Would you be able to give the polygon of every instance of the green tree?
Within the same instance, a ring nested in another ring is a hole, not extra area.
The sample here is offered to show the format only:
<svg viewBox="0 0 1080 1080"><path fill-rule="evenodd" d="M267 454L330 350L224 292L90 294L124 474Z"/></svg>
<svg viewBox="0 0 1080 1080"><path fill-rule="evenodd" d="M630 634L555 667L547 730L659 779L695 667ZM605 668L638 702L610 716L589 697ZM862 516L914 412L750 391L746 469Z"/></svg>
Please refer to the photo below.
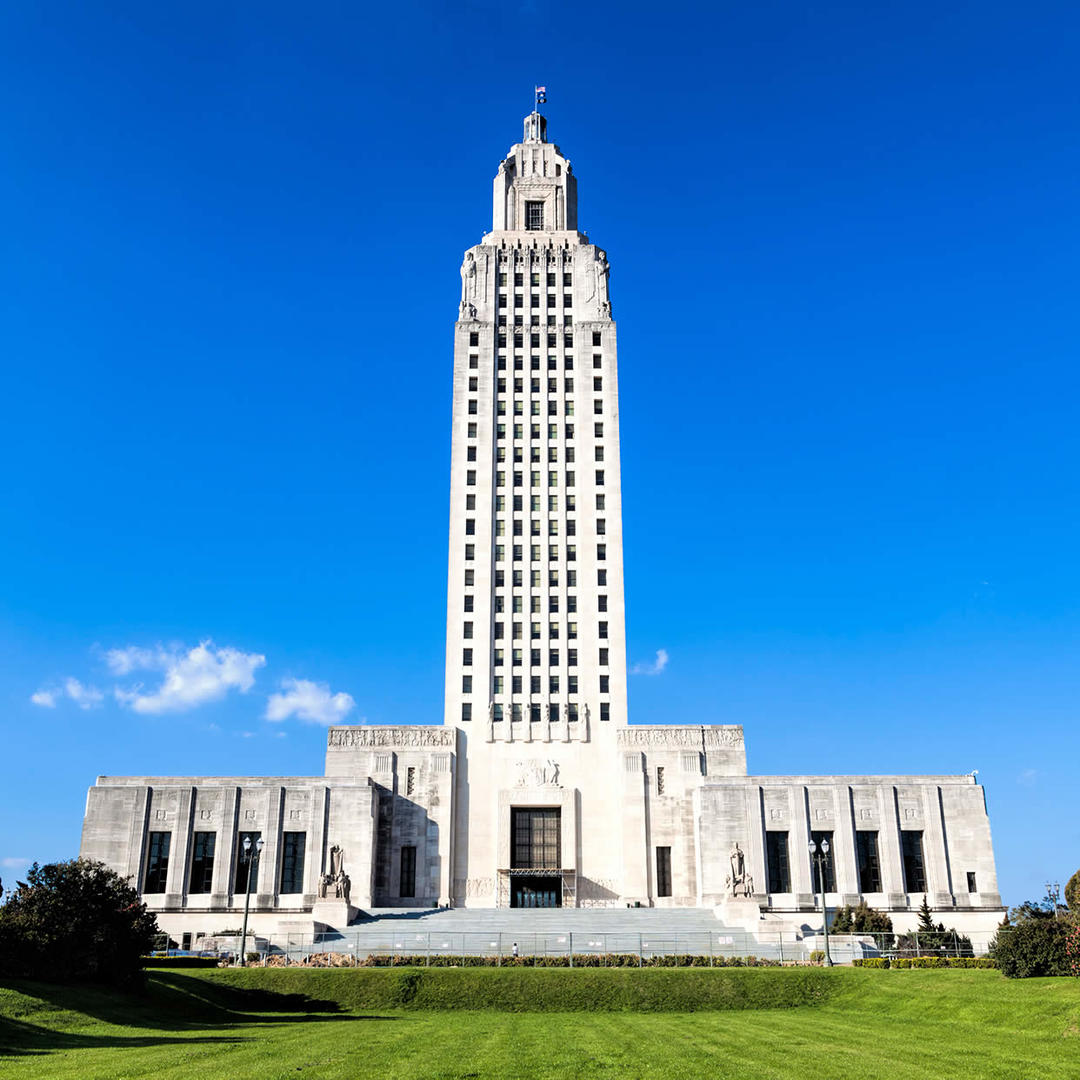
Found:
<svg viewBox="0 0 1080 1080"><path fill-rule="evenodd" d="M92 981L122 985L137 984L141 975L141 957L150 950L158 930L156 920L127 881L101 863L80 859L41 866L36 863L0 909L0 972L56 982Z"/></svg>
<svg viewBox="0 0 1080 1080"><path fill-rule="evenodd" d="M1080 868L1072 876L1067 883L1064 890L1064 896L1065 902L1070 912L1075 916L1080 917Z"/></svg>
<svg viewBox="0 0 1080 1080"><path fill-rule="evenodd" d="M889 916L871 907L863 900L857 905L844 905L836 910L829 932L840 933L873 934L878 938L880 948L890 948L893 943L893 926Z"/></svg>
<svg viewBox="0 0 1080 1080"><path fill-rule="evenodd" d="M918 924L914 931L898 936L896 946L899 953L910 956L941 954L965 956L974 955L970 939L960 934L954 929L947 929L942 922L936 924L925 893L918 914Z"/></svg>

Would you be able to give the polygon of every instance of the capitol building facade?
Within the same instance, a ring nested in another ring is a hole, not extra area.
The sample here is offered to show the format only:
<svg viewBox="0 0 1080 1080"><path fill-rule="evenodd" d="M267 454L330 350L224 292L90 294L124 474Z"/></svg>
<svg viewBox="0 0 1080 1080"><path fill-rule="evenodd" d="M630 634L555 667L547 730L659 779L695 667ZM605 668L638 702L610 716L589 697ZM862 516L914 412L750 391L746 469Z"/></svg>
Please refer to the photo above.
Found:
<svg viewBox="0 0 1080 1080"><path fill-rule="evenodd" d="M465 253L455 328L445 700L441 724L331 727L327 735L325 775L317 777L100 777L89 791L81 851L134 880L164 930L177 939L216 933L242 910L249 884L253 928L260 934L342 929L363 912L409 907L712 907L725 927L819 926L822 889L828 908L865 900L907 929L925 895L936 917L963 932L990 932L1003 917L984 793L973 775L867 776L752 776L741 726L630 725L627 708L617 355L607 254L578 230L576 177L535 110L494 177L492 231ZM821 877L808 852L812 841L830 849ZM244 843L262 847L250 884Z"/></svg>

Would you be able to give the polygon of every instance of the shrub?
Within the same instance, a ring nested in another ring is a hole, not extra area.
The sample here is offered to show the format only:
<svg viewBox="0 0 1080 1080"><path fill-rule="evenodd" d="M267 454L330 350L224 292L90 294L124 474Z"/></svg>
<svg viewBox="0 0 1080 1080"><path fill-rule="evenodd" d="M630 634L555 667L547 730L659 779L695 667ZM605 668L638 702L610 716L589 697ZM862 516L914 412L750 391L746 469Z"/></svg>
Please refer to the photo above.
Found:
<svg viewBox="0 0 1080 1080"><path fill-rule="evenodd" d="M1066 942L1065 946L1068 965L1071 973L1080 979L1080 921L1076 921L1066 933Z"/></svg>
<svg viewBox="0 0 1080 1080"><path fill-rule="evenodd" d="M0 971L7 975L26 976L51 982L94 981L119 985L136 984L141 980L141 957L150 951L158 931L155 917L146 910L135 889L101 862L79 859L42 866L34 864L0 911Z"/></svg>
<svg viewBox="0 0 1080 1080"><path fill-rule="evenodd" d="M889 958L883 957L870 957L868 958L857 958L852 961L853 967L860 967L878 969L886 969L890 967L890 962Z"/></svg>
<svg viewBox="0 0 1080 1080"><path fill-rule="evenodd" d="M1077 924L1071 919L1061 919L1048 912L1036 909L1033 905L1025 905L1013 913L1013 925L1002 925L991 945L991 954L1004 974L1011 978L1069 975L1073 973L1067 950L1070 934L1075 933Z"/></svg>

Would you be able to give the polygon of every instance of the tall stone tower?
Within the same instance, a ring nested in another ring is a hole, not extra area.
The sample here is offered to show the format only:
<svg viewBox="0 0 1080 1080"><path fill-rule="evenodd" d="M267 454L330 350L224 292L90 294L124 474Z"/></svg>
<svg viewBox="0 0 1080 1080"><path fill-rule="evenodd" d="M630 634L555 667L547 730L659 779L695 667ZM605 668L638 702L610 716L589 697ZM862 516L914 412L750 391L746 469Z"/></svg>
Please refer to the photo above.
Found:
<svg viewBox="0 0 1080 1080"><path fill-rule="evenodd" d="M577 231L577 184L568 159L547 138L547 120L536 110L525 118L523 136L501 163L494 181L492 231L466 252L461 270L462 292L455 333L445 709L445 722L490 741L531 741L555 725L558 741L597 738L603 728L627 724L616 335L608 289L609 265L605 253Z"/></svg>

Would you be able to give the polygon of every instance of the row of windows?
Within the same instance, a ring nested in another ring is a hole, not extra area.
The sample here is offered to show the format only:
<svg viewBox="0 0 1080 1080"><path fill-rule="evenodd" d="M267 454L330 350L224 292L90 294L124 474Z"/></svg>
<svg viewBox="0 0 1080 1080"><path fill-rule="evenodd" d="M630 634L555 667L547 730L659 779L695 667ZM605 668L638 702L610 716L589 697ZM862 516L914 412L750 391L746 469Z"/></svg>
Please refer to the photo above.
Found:
<svg viewBox="0 0 1080 1080"><path fill-rule="evenodd" d="M516 674L510 679L510 694L517 695L525 693L523 677ZM505 693L505 680L503 676L498 675L493 677L492 690L493 694L500 696ZM529 682L529 694L538 694L542 692L542 676L532 675ZM549 675L547 693L557 695L560 691L560 675ZM569 675L567 679L566 692L572 695L578 693L578 675ZM472 693L473 679L472 675L463 675L462 692L467 695ZM600 693L605 694L609 693L610 675L600 675Z"/></svg>
<svg viewBox="0 0 1080 1080"><path fill-rule="evenodd" d="M546 393L559 393L559 386L557 377L547 377ZM575 389L575 382L573 378L564 376L562 390L566 393L573 393ZM541 381L539 377L530 377L530 392L536 394L541 393ZM508 379L501 376L496 378L496 391L500 393L507 392ZM513 381L514 392L519 394L524 393L524 378L515 377ZM468 390L474 392L479 389L479 376L470 376L468 380ZM593 392L603 392L602 376L593 376Z"/></svg>
<svg viewBox="0 0 1080 1080"><path fill-rule="evenodd" d="M187 894L206 894L212 892L217 842L217 833L198 831L193 834L191 859L186 890ZM283 832L282 836L281 861L278 888L279 894L295 894L304 892L304 874L306 834L302 832ZM147 894L160 894L166 892L171 850L171 832L150 832L148 839L147 854L142 891ZM235 863L233 869L232 893L245 893L248 889L248 875L253 863L255 876L251 881L251 892L258 892L258 876L264 873L256 844L261 837L261 832L240 832L237 838ZM250 858L244 854L244 839L250 842Z"/></svg>
<svg viewBox="0 0 1080 1080"><path fill-rule="evenodd" d="M547 536L558 536L560 532L560 518L549 518L547 522ZM513 536L522 536L524 532L524 519L514 518L509 522ZM495 521L495 537L505 537L508 523L506 519L499 519ZM536 537L542 535L542 519L530 519L530 535ZM575 536L577 520L569 517L566 521L566 535ZM595 519L596 534L601 535L606 535L606 519ZM465 535L474 535L476 526L475 519L466 519Z"/></svg>
<svg viewBox="0 0 1080 1080"><path fill-rule="evenodd" d="M544 716L544 707L538 703L523 705L516 702L507 708L498 702L491 705L493 721L502 722L508 715L512 721L521 721L527 717L530 722L540 723ZM564 717L570 722L577 722L580 716L578 703L566 703ZM547 715L551 722L556 723L560 720L561 706L551 702L547 707ZM602 701L599 705L599 719L603 722L610 721L610 703ZM465 722L471 721L473 717L472 703L466 702L462 704L461 719Z"/></svg>
<svg viewBox="0 0 1080 1080"><path fill-rule="evenodd" d="M877 893L883 891L877 831L856 831L856 855L860 893ZM766 835L767 890L771 893L791 893L791 883L787 832L769 831ZM925 892L927 887L923 849L923 835L921 831L905 830L901 832L902 861L905 891L909 893ZM825 892L836 892L835 865L831 854L823 860ZM811 859L813 891L823 891L816 858ZM833 846L833 834L829 832L812 832L811 837L820 847L823 840Z"/></svg>
<svg viewBox="0 0 1080 1080"><path fill-rule="evenodd" d="M529 309L540 309L542 294L534 292L530 296ZM497 298L497 305L501 310L508 307L508 295L505 290L501 290ZM548 293L546 297L546 307L553 308L557 307L559 293ZM513 305L515 309L525 307L523 292L515 292ZM571 308L573 304L573 295L566 292L563 296L563 309Z"/></svg>
<svg viewBox="0 0 1080 1080"><path fill-rule="evenodd" d="M507 487L507 473L503 470L495 470L495 487ZM524 471L512 471L512 487L523 487ZM541 472L533 469L530 473L530 487L536 488L541 486ZM559 487L559 473L553 470L548 472L548 487ZM573 487L576 483L576 472L569 469L565 474L565 487ZM476 470L466 470L466 486L473 486L477 485ZM605 470L595 470L594 479L595 486L603 486L605 482Z"/></svg>
<svg viewBox="0 0 1080 1080"><path fill-rule="evenodd" d="M878 854L878 833L870 831L857 831L856 836L857 862L860 893L878 893L883 889ZM788 854L788 834L784 832L767 832L767 885L769 893L790 893L791 887ZM905 891L909 893L925 892L927 888L923 850L923 835L921 831L903 830L901 834ZM829 854L822 861L823 876L820 872L817 858L811 858L812 889L815 893L836 891L835 865ZM657 896L671 896L671 864L670 847L656 847ZM810 836L820 850L824 840L833 848L833 833L813 831ZM965 874L969 894L977 891L975 872Z"/></svg>
<svg viewBox="0 0 1080 1080"><path fill-rule="evenodd" d="M516 464L524 464L524 451L522 447L516 445L512 451L512 462ZM537 464L542 462L541 448L537 446L531 446L529 456L530 463ZM559 463L558 446L549 446L547 452L546 459L548 463ZM565 463L576 463L576 451L574 446L566 446L565 451ZM505 447L499 445L496 449L496 463L507 463L507 451ZM594 448L594 462L601 462L605 461L605 448L599 445ZM477 462L477 448L473 446L467 446L467 462Z"/></svg>
<svg viewBox="0 0 1080 1080"><path fill-rule="evenodd" d="M478 347L480 343L480 331L471 331L469 338L469 347ZM602 346L602 331L592 331L592 346L596 348ZM564 334L564 348L573 348L573 334ZM506 335L500 334L498 340L500 349L506 347ZM522 335L515 335L515 348L522 348L520 339ZM555 345L553 339L557 335L548 335L548 346ZM533 347L539 347L539 335L533 335L534 340Z"/></svg>
<svg viewBox="0 0 1080 1080"><path fill-rule="evenodd" d="M548 272L546 276L546 286L551 287L556 287L558 277L556 273ZM572 286L572 274L565 271L562 275L562 282L564 287L568 288ZM530 275L530 285L537 286L541 284L541 274L533 271ZM515 272L514 277L514 286L521 286L525 284L523 272ZM501 271L498 275L498 284L506 287L508 275Z"/></svg>
<svg viewBox="0 0 1080 1080"><path fill-rule="evenodd" d="M549 512L557 512L559 508L559 495L550 493L547 498L547 507ZM524 496L516 494L512 496L511 508L516 512L521 512L524 508ZM535 512L542 512L541 496L533 494L530 498L530 511ZM495 497L495 512L504 512L506 508L506 496L498 493ZM566 511L576 511L576 495L569 492L566 496ZM606 509L604 493L596 493L595 498L595 509L602 511ZM466 494L466 510L476 510L475 494Z"/></svg>
<svg viewBox="0 0 1080 1080"><path fill-rule="evenodd" d="M510 545L512 561L517 562L524 561L524 544L514 544ZM560 548L558 544L548 544L546 557L548 561L557 561L560 557ZM506 544L494 544L494 561L499 562L506 561ZM530 562L536 562L542 561L542 545L535 544L530 546ZM567 544L565 548L565 556L567 562L577 561L577 544ZM606 544L596 544L596 557L598 561L606 560ZM466 552L466 560L470 559L468 552Z"/></svg>
<svg viewBox="0 0 1080 1080"><path fill-rule="evenodd" d="M524 571L516 569L512 571L511 582L514 587L524 587ZM499 589L506 586L505 570L495 569L494 586ZM541 579L541 571L534 570L530 572L530 587L536 589L542 588ZM570 588L577 587L577 569L567 569L566 574L566 585ZM556 568L548 571L548 587L559 587L559 572ZM475 570L466 567L464 583L467 587L475 585ZM602 568L597 570L597 586L607 587L607 570ZM475 557L468 553L472 545L466 545L466 560Z"/></svg>
<svg viewBox="0 0 1080 1080"><path fill-rule="evenodd" d="M516 416L524 416L526 412L525 406L526 402L520 398L515 398L512 402L509 414ZM541 400L534 399L529 402L528 415L538 417L545 414ZM496 400L495 415L500 416L508 416L507 401L501 398ZM565 400L562 412L564 416L575 416L575 402L569 398ZM559 416L558 401L553 399L547 402L546 416ZM467 407L468 415L479 415L478 403L476 399L469 399ZM603 414L602 403L598 398L597 404L601 407L593 409L596 414Z"/></svg>
<svg viewBox="0 0 1080 1080"><path fill-rule="evenodd" d="M517 441L524 440L524 425L520 423L511 425L513 439ZM547 425L547 440L557 440L559 436L559 426L556 422ZM504 440L507 436L508 426L501 422L496 425L495 435L497 440ZM571 442L575 437L575 424L564 424L563 429L563 434L566 440ZM530 425L530 438L534 441L541 440L541 425L535 423ZM471 439L477 438L477 422L468 422L467 437ZM604 426L602 421L594 423L594 438L602 438L604 434Z"/></svg>
<svg viewBox="0 0 1080 1080"><path fill-rule="evenodd" d="M524 665L524 649L513 647L510 651L512 667L519 667ZM505 666L506 650L497 647L492 653L493 666L498 667ZM578 667L578 648L567 648L566 653L567 667ZM530 649L530 667L539 667L542 663L542 650L538 648ZM549 667L558 667L561 663L561 654L559 649L549 649ZM474 650L470 647L462 649L462 666L472 667ZM600 639L608 639L608 624L602 621L598 626ZM599 650L601 658L600 664L606 666L608 662L608 651L606 647Z"/></svg>
<svg viewBox="0 0 1080 1080"><path fill-rule="evenodd" d="M560 609L560 603L559 596L555 594L548 594L548 612L557 613ZM511 610L515 613L523 613L523 596L516 595L511 598ZM505 605L505 597L501 594L494 597L493 609L496 614L503 613ZM541 612L541 596L535 595L530 598L530 613L537 614ZM466 593L463 598L463 610L467 613L474 611L474 596ZM570 594L567 598L566 611L573 614L578 610L576 595ZM605 613L608 609L608 598L606 594L597 595L597 609Z"/></svg>
<svg viewBox="0 0 1080 1080"><path fill-rule="evenodd" d="M530 355L530 370L538 372L541 368L539 355ZM557 356L549 354L547 358L547 368L550 372L558 369ZM469 354L469 368L475 370L479 369L479 354ZM497 357L497 369L501 371L507 370L507 360L504 354ZM524 370L524 358L519 355L514 357L514 370ZM593 354L593 369L602 369L602 354ZM565 370L573 370L574 366L572 354L565 354ZM557 334L548 334L548 347L556 347ZM519 317L515 316L515 325L523 325L517 321Z"/></svg>

